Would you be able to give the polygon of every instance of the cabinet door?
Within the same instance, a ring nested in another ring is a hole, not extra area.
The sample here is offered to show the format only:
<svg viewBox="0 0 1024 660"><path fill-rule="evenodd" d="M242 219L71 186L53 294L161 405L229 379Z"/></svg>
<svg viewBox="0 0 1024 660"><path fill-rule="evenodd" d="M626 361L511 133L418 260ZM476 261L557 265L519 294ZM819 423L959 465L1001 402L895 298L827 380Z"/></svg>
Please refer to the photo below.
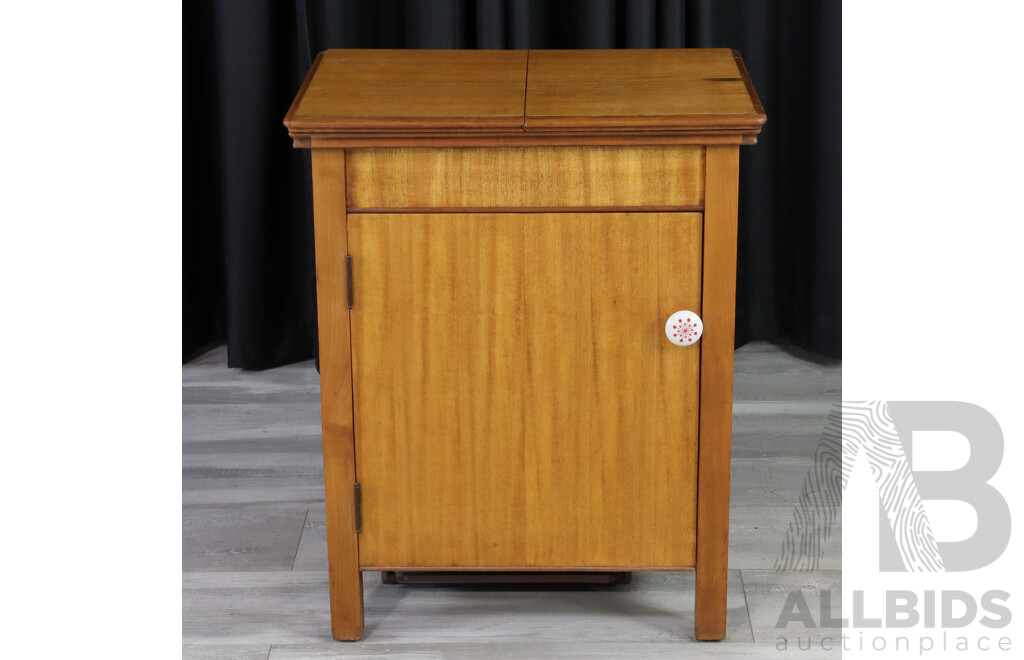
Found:
<svg viewBox="0 0 1024 660"><path fill-rule="evenodd" d="M361 485L363 521L358 550L362 567L687 567L695 565L699 344L676 347L664 335L665 320L680 308L700 312L702 215L698 213L402 213L349 215L348 225L354 292L351 324L357 477Z"/></svg>

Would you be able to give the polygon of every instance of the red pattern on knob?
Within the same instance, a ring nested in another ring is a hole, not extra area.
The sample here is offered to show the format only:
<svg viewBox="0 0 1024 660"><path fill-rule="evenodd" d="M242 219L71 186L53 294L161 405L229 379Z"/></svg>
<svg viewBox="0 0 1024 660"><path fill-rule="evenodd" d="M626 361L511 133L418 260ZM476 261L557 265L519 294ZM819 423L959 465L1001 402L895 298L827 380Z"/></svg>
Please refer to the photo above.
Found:
<svg viewBox="0 0 1024 660"><path fill-rule="evenodd" d="M703 329L703 325L699 317L694 313L687 310L683 310L673 314L669 319L666 325L666 334L672 343L681 346L687 346L696 342L701 336Z"/></svg>

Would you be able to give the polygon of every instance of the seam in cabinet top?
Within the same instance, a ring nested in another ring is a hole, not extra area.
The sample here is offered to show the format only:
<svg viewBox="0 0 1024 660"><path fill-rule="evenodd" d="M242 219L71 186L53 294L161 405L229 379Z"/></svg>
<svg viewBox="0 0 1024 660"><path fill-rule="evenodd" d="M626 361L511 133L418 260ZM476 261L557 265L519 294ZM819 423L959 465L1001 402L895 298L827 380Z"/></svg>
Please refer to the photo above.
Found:
<svg viewBox="0 0 1024 660"><path fill-rule="evenodd" d="M753 144L766 117L739 53L728 49L548 50L516 51L338 49L320 52L283 121L297 147L474 145L485 146L548 144Z"/></svg>

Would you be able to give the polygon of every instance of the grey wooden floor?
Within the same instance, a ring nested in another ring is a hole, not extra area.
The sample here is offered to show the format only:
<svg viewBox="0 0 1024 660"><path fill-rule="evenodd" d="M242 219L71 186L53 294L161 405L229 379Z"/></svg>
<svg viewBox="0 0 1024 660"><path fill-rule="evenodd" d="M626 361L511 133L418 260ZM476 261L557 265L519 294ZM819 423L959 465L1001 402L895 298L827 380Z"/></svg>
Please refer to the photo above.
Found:
<svg viewBox="0 0 1024 660"><path fill-rule="evenodd" d="M333 642L330 637L319 412L318 376L311 361L258 373L227 369L225 349L219 347L183 368L183 656L188 659L281 660L338 657L413 658L668 658L839 657L821 649L821 639L840 631L806 628L792 622L784 631L775 627L790 590L799 589L816 616L820 591L831 591L833 604L840 601L841 542L838 530L822 547L818 570L776 572L776 561L832 404L840 399L840 363L813 357L786 345L754 343L736 353L728 639L717 644L692 641L694 574L640 573L627 586L574 588L389 586L380 584L378 573L365 573L366 633L361 643ZM789 639L788 652L776 648L782 637Z"/></svg>

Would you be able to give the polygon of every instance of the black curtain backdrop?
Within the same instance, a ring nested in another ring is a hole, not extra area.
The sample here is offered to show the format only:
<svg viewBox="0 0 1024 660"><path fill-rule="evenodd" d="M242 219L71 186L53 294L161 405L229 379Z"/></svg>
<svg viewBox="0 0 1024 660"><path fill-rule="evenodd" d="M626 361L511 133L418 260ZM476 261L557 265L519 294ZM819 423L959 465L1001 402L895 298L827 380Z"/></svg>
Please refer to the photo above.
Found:
<svg viewBox="0 0 1024 660"><path fill-rule="evenodd" d="M316 354L315 285L309 152L293 149L281 121L316 53L327 48L451 48L494 49L730 47L741 51L769 118L757 145L741 148L740 232L737 296L737 346L752 340L786 338L815 353L841 357L841 6L840 2L737 0L585 0L542 2L538 0L295 0L217 0L211 3L184 3L183 284L184 360L226 339L230 366L258 370L310 358Z"/></svg>

